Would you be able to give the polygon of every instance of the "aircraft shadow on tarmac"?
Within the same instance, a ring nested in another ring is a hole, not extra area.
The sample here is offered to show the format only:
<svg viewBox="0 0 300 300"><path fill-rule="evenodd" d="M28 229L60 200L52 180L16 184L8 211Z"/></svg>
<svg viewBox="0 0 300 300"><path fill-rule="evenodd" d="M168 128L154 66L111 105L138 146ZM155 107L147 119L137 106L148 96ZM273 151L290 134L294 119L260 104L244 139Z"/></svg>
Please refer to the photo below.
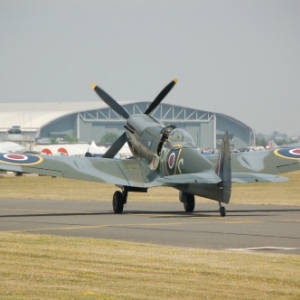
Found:
<svg viewBox="0 0 300 300"><path fill-rule="evenodd" d="M148 215L152 217L159 218L183 218L198 217L205 218L216 217L220 217L215 210L205 210L195 211L192 213L188 213L180 211L158 211L136 210L129 211L123 212L123 214L117 215L110 211L96 212L86 212L54 213L42 213L16 214L12 214L0 215L0 218L12 218L35 217L47 217L70 216L77 216L110 215L115 218L118 217L122 218L122 216L131 215ZM232 217L239 217L246 216L244 217L255 216L267 216L274 215L274 213L285 212L300 212L300 208L289 208L287 209L246 209L228 210L225 219Z"/></svg>

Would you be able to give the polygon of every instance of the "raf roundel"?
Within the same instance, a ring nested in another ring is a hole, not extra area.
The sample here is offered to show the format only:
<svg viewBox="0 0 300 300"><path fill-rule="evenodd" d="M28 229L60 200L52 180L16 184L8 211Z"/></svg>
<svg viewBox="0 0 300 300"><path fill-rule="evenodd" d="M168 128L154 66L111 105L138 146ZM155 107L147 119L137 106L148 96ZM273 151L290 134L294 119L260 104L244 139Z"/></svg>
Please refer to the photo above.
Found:
<svg viewBox="0 0 300 300"><path fill-rule="evenodd" d="M28 165L32 165L40 163L43 161L43 158L39 156L32 155L28 155L18 154L8 153L10 154L0 154L0 161L10 164L20 165L24 166Z"/></svg>
<svg viewBox="0 0 300 300"><path fill-rule="evenodd" d="M173 169L175 162L176 157L174 152L172 153L171 153L168 159L168 165L170 169Z"/></svg>
<svg viewBox="0 0 300 300"><path fill-rule="evenodd" d="M295 148L297 149L276 149L274 152L276 155L284 158L293 159L300 159L300 148Z"/></svg>
<svg viewBox="0 0 300 300"><path fill-rule="evenodd" d="M179 156L180 150L178 149L173 149L168 153L166 163L166 171L168 175L174 175L176 173L177 165L177 161Z"/></svg>
<svg viewBox="0 0 300 300"><path fill-rule="evenodd" d="M290 150L290 153L299 157L300 157L300 149L294 149Z"/></svg>

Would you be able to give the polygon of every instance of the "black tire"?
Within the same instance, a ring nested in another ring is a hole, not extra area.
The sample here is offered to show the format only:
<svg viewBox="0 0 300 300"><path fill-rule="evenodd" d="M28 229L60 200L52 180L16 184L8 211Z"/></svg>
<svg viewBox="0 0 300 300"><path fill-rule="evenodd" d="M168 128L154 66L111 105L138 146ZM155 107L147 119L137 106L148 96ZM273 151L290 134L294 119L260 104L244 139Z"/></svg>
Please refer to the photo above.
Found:
<svg viewBox="0 0 300 300"><path fill-rule="evenodd" d="M114 213L119 214L121 214L123 212L124 204L124 198L123 194L119 191L116 191L113 196L112 204Z"/></svg>
<svg viewBox="0 0 300 300"><path fill-rule="evenodd" d="M226 215L226 208L223 206L221 206L220 209L220 215L223 217L227 216Z"/></svg>
<svg viewBox="0 0 300 300"><path fill-rule="evenodd" d="M185 211L188 212L193 212L195 207L195 196L191 194L190 194L180 191L180 196L179 194L180 200L183 203Z"/></svg>

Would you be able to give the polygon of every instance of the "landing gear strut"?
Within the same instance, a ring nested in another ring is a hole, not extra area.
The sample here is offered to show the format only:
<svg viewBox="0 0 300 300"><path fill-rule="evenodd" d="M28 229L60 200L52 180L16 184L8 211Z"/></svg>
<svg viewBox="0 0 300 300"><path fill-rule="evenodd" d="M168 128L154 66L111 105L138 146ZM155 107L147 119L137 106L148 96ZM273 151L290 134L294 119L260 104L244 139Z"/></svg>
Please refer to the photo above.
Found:
<svg viewBox="0 0 300 300"><path fill-rule="evenodd" d="M179 198L182 203L183 203L185 211L188 212L193 212L195 207L195 196L191 194L186 193L182 191L180 191L179 194Z"/></svg>
<svg viewBox="0 0 300 300"><path fill-rule="evenodd" d="M220 201L219 203L220 209L219 207L220 215L223 217L227 216L226 215L226 208L223 206L222 205Z"/></svg>
<svg viewBox="0 0 300 300"><path fill-rule="evenodd" d="M119 214L121 214L123 211L124 205L127 201L127 198L128 192L124 190L122 191L124 192L116 191L113 196L112 203L114 213Z"/></svg>

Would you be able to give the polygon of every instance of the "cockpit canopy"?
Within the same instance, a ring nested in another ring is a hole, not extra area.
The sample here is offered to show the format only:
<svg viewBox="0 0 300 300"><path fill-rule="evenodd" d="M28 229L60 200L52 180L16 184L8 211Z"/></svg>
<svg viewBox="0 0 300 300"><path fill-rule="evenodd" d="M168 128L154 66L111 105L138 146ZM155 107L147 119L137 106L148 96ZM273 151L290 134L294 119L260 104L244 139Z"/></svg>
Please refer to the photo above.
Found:
<svg viewBox="0 0 300 300"><path fill-rule="evenodd" d="M188 132L184 130L179 128L176 128L172 130L169 136L169 140L173 143L180 142L182 143L183 142L190 144L194 147L195 147L195 143L192 137Z"/></svg>

